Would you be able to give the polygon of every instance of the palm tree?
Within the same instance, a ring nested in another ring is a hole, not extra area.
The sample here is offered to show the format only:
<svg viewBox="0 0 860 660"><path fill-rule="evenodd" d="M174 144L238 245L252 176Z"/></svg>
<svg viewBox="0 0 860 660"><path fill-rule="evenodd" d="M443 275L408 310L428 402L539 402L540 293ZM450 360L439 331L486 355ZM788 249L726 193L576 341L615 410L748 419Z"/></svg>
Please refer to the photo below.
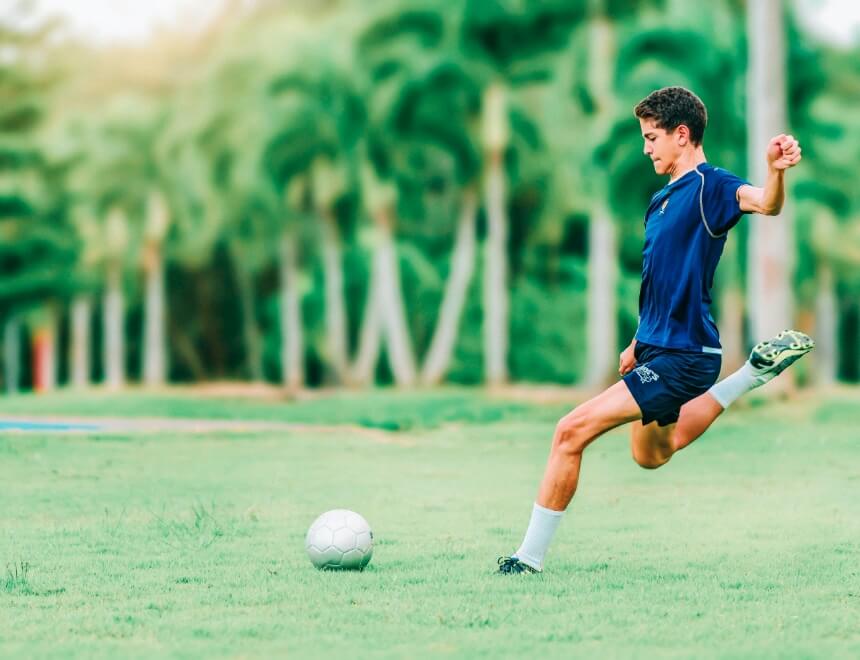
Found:
<svg viewBox="0 0 860 660"><path fill-rule="evenodd" d="M435 385L442 381L449 367L465 302L475 265L476 253L476 243L475 228L478 202L476 190L467 187L463 193L462 206L458 218L455 242L451 258L450 274L447 280L437 324L421 370L420 380L425 385Z"/></svg>
<svg viewBox="0 0 860 660"><path fill-rule="evenodd" d="M860 240L856 219L860 213L853 173L860 156L860 120L855 113L845 112L860 88L855 52L813 44L790 19L788 29L790 84L790 121L802 143L804 160L792 173L797 252L795 289L798 293L799 325L813 333L817 346L811 357L814 374L818 383L829 384L838 378L854 375L849 343L847 351L840 340L850 328L858 291L858 266L860 262Z"/></svg>
<svg viewBox="0 0 860 660"><path fill-rule="evenodd" d="M18 315L7 315L3 325L3 349L4 383L5 391L9 394L17 394L21 379L21 365L20 361L21 349L21 321Z"/></svg>
<svg viewBox="0 0 860 660"><path fill-rule="evenodd" d="M270 133L264 96L272 57L256 59L256 41L249 47L237 42L237 34L227 34L197 83L176 93L163 130L156 143L158 162L164 172L174 173L160 189L170 210L170 256L190 277L208 267L223 251L229 263L227 282L232 280L236 294L242 360L237 371L255 381L264 380L263 334L258 317L258 277L277 255L276 237L284 206L264 170L262 153ZM197 318L203 319L196 332L203 332L210 350L222 353L230 348L211 321L223 313L214 309L212 296L200 295L197 301ZM209 375L192 334L171 323L172 342L184 363L200 378ZM240 24L236 28L241 35L248 25Z"/></svg>
<svg viewBox="0 0 860 660"><path fill-rule="evenodd" d="M588 294L588 323L585 383L591 386L604 385L614 372L618 345L616 292L617 284L617 246L608 188L605 182L608 177L605 167L596 167L591 173L595 186L589 224ZM601 2L592 2L588 25L589 60L588 75L589 90L594 103L594 118L589 133L599 141L606 140L616 114L612 81L616 61L615 44L615 28Z"/></svg>
<svg viewBox="0 0 860 660"><path fill-rule="evenodd" d="M503 158L510 139L505 89L500 83L487 87L483 101L482 139L485 152L485 206L487 217L487 234L484 247L484 276L483 285L484 307L485 375L487 384L496 386L508 380L509 294L507 257L508 221L506 209L507 193Z"/></svg>
<svg viewBox="0 0 860 660"><path fill-rule="evenodd" d="M323 268L325 279L325 317L327 360L334 372L338 381L342 383L348 381L349 371L348 321L344 296L343 255L340 232L334 209L337 199L343 194L345 184L343 174L327 156L321 155L315 158L311 167L313 205L315 216L319 218Z"/></svg>
<svg viewBox="0 0 860 660"><path fill-rule="evenodd" d="M439 12L395 9L380 14L357 39L357 58L365 74L361 87L367 98L367 129L361 149L370 156L362 169L362 198L374 229L373 253L367 305L362 323L356 368L357 380L367 380L378 353L377 338L386 339L389 361L396 383L410 386L417 380L418 368L403 299L394 233L399 203L403 201L399 179L408 178L408 161L418 153L427 159L429 134L435 133L437 145L445 132L440 127L454 123L441 102L434 107L435 116L428 121L420 106L434 86L450 78L451 65L441 60L436 48L444 37L445 23ZM468 226L457 235L462 237L457 267L452 272L455 278L447 291L445 309L431 343L430 359L421 379L427 382L438 380L447 368L470 271L464 260L472 260L469 250L474 210L468 202L461 221Z"/></svg>
<svg viewBox="0 0 860 660"><path fill-rule="evenodd" d="M161 191L153 190L149 195L147 201L147 217L145 229L143 263L145 282L143 381L147 386L159 386L165 383L168 371L166 337L166 324L165 267L163 251L163 244L170 224L170 213L165 199Z"/></svg>
<svg viewBox="0 0 860 660"><path fill-rule="evenodd" d="M103 297L103 362L105 370L105 382L110 389L117 389L123 387L126 381L125 356L125 333L124 329L125 311L125 298L123 290L123 267L129 240L128 219L123 209L118 205L113 205L108 212L105 227L105 287Z"/></svg>
<svg viewBox="0 0 860 660"><path fill-rule="evenodd" d="M88 281L92 278L91 273L97 269L101 261L103 248L99 225L88 211L76 216L72 210L73 221L79 241L79 246L76 279L80 283L72 298L71 305L71 321L68 362L69 366L70 382L73 387L80 389L88 387L91 383L92 363L90 352L92 340L93 298L92 284Z"/></svg>
<svg viewBox="0 0 860 660"><path fill-rule="evenodd" d="M476 254L472 244L477 203L475 196L483 149L483 198L487 221L487 235L484 243L483 322L485 380L496 385L508 379L509 295L507 219L508 194L505 159L510 142L509 107L506 90L508 73L489 52L494 20L504 22L500 14L486 24L484 15L466 1L446 8L445 13L428 9L392 10L382 13L358 39L358 53L370 79L369 119L371 126L383 129L373 134L382 141L375 148L387 155L394 177L411 184L410 160L418 159L436 164L424 168L437 180L444 179L444 159L452 157L458 161L454 185L461 196L450 274L421 379L426 383L437 382L448 368ZM435 90L441 94L440 101L425 101ZM417 206L413 200L401 198L405 207Z"/></svg>
<svg viewBox="0 0 860 660"><path fill-rule="evenodd" d="M815 361L816 374L818 383L825 385L833 384L837 380L839 359L838 304L836 296L836 284L835 271L846 251L843 243L837 236L839 232L838 224L828 208L820 206L813 213L814 231L809 232L816 259L814 315L816 324L815 331L817 342Z"/></svg>
<svg viewBox="0 0 860 660"><path fill-rule="evenodd" d="M281 368L283 384L290 390L300 389L305 384L303 326L300 300L297 229L295 219L300 218L305 204L307 183L302 177L295 177L291 182L286 193L286 207L293 218L284 224L279 243L280 304L281 358Z"/></svg>
<svg viewBox="0 0 860 660"><path fill-rule="evenodd" d="M476 229L481 151L474 128L479 123L481 87L471 78L467 63L456 54L441 51L414 58L414 66L403 73L406 80L395 97L385 121L387 140L385 150L393 164L400 198L399 206L408 217L420 219L408 224L405 231L419 232L425 241L434 236L449 238L453 233L447 278L438 277L441 301L431 332L427 332L428 323L422 324L422 310L431 320L434 314L426 308L412 313L411 329L414 336L428 335L429 339L420 372L420 380L424 385L436 384L443 379L451 363L461 319L475 268L477 252ZM408 257L413 267L424 268ZM426 263L427 270L435 269L435 264Z"/></svg>
<svg viewBox="0 0 860 660"><path fill-rule="evenodd" d="M92 297L86 293L78 293L73 299L71 305L71 324L68 363L69 363L70 382L73 387L79 389L85 388L90 385L91 371L91 360L90 353L93 306Z"/></svg>
<svg viewBox="0 0 860 660"><path fill-rule="evenodd" d="M372 164L367 163L362 172L362 182L363 198L368 215L372 218L374 230L373 266L368 297L369 303L375 305L380 318L379 323L387 345L389 362L396 384L406 387L415 384L417 373L416 363L406 317L405 306L402 293L400 275L394 239L395 208L397 192L393 184L380 179Z"/></svg>
<svg viewBox="0 0 860 660"><path fill-rule="evenodd" d="M77 145L78 153L70 175L70 187L79 207L78 234L101 245L87 260L98 259L103 270L103 361L105 381L110 388L120 388L126 383L125 350L125 312L124 275L132 234L129 214L138 214L142 208L142 186L145 180L141 175L141 155L139 149L137 127L127 113L128 107L121 102L108 108L100 115L94 115L77 124L71 119L69 127L82 131ZM80 317L86 313L86 299L78 299ZM91 218L96 219L94 227L86 227ZM85 334L83 320L78 328ZM86 366L79 365L80 371L88 370ZM79 336L76 341L81 342L86 340Z"/></svg>
<svg viewBox="0 0 860 660"><path fill-rule="evenodd" d="M142 378L145 385L151 387L161 386L168 380L169 362L167 339L167 316L168 312L165 277L165 246L173 219L170 196L179 174L174 163L166 163L161 160L159 150L152 148L152 144L157 144L165 133L170 117L166 111L151 110L147 108L147 113L134 125L129 140L138 157L133 162L141 190L135 192L135 203L143 217L140 229L141 261L144 283Z"/></svg>
<svg viewBox="0 0 860 660"><path fill-rule="evenodd" d="M558 237L571 211L582 209L581 200L573 200L580 175L571 176L569 160L583 154L581 142L566 144L580 114L574 99L583 88L578 63L589 50L587 45L571 59L571 41L575 40L580 26L588 26L589 2L535 3L524 5L506 0L494 3L466 2L462 28L462 48L475 62L471 68L487 90L485 109L498 125L487 132L496 136L484 159L485 181L497 197L505 187L511 186L505 197L516 198L518 185L524 189L552 181L542 200L546 205L541 221L543 235ZM489 196L485 205L488 224L485 267L485 374L489 382L503 382L507 377L507 290L508 252L515 253L507 243L507 219L500 213L510 202L491 202ZM614 345L614 314L612 301L614 256L594 262L596 267L610 268L590 278L601 282L609 293L608 297L593 290L605 313L593 316L594 328L600 324L601 338ZM606 209L597 206L592 214L593 242L612 252L611 226ZM508 179L509 161L527 162L530 148L540 152L540 164L531 172L532 180L521 170L516 180ZM508 103L507 117L499 111L500 88L505 90ZM591 149L586 149L581 168L592 166ZM556 156L549 167L544 159L547 152ZM599 2L591 16L603 16ZM602 51L612 40L594 44ZM596 192L591 199L604 200L606 196ZM594 355L615 353L598 349ZM606 93L600 101L606 102L611 97ZM500 139L509 131L509 142ZM502 148L507 150L504 159L500 157ZM609 88L609 75L603 86Z"/></svg>
<svg viewBox="0 0 860 660"><path fill-rule="evenodd" d="M321 245L322 263L325 286L324 305L325 335L323 357L335 382L346 383L350 378L348 336L348 320L344 295L343 254L340 223L335 206L347 191L348 169L356 166L354 149L364 119L361 104L340 65L327 59L327 54L314 49L301 58L313 61L315 65L276 75L270 85L271 103L281 114L272 134L268 151L274 176L280 180L300 176L308 180L313 223Z"/></svg>
<svg viewBox="0 0 860 660"><path fill-rule="evenodd" d="M552 76L528 91L528 109L545 138L542 147L552 165L546 204L544 233L558 241L570 217L587 216L588 236L586 322L584 361L584 382L590 386L604 385L612 378L617 357L619 258L616 219L628 215L630 211L620 209L612 186L620 178L612 170L620 154L625 158L641 152L634 140L615 129L631 122L629 109L618 102L617 80L624 81L628 68L637 65L636 57L621 63L616 52L617 33L626 27L625 21L642 9L642 3L614 3L611 13L603 0L593 0L569 9L579 12L564 39L544 60L552 64ZM621 179L628 188L631 178L626 173ZM619 199L630 199L629 189Z"/></svg>
<svg viewBox="0 0 860 660"><path fill-rule="evenodd" d="M763 182L767 174L764 154L769 138L787 130L786 99L786 81L785 22L781 0L762 0L747 3L747 30L749 49L749 71L747 81L749 151L748 158L750 178L755 182ZM792 248L792 214L790 204L778 217L754 216L750 218L750 231L747 257L748 265L747 310L749 315L751 335L755 338L764 338L792 325L792 309L791 278L793 266L791 262Z"/></svg>
<svg viewBox="0 0 860 660"><path fill-rule="evenodd" d="M163 194L170 213L167 234L162 241L163 258L173 264L189 278L206 269L225 233L226 197L222 182L212 180L212 156L201 146L199 132L208 125L205 111L183 96L178 103L185 111L171 113L169 121L155 141L155 159L167 175L165 184L158 189ZM174 310L175 319L166 315L164 322L170 338L168 343L175 352L177 364L188 369L196 380L206 378L211 372L209 364L214 361L205 359L201 343L194 338L202 329L213 301L208 296L197 296L188 310ZM206 98L199 89L189 89L184 92L204 105ZM189 319L201 319L199 323L187 323Z"/></svg>

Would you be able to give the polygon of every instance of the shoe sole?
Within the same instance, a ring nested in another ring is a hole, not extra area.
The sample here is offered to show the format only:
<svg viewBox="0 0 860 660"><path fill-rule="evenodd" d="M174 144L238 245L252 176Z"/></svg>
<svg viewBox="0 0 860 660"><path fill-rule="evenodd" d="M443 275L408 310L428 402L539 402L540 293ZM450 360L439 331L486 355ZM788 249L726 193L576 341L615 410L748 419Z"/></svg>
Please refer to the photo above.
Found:
<svg viewBox="0 0 860 660"><path fill-rule="evenodd" d="M815 344L813 339L804 333L793 330L787 330L777 334L774 338L761 342L754 347L750 356L750 362L752 366L764 372L773 372L778 374L814 348Z"/></svg>

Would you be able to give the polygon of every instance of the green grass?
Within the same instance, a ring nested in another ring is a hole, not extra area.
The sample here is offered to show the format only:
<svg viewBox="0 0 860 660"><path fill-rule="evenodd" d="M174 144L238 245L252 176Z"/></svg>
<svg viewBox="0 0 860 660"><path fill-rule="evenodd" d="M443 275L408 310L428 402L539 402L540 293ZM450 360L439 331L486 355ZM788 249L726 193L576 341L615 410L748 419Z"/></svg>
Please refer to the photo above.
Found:
<svg viewBox="0 0 860 660"><path fill-rule="evenodd" d="M402 430L433 427L443 423L483 424L521 419L551 421L568 410L565 406L548 406L490 397L470 389L445 388L436 390L396 393L383 389L361 392L346 391L328 396L298 402L244 399L229 400L219 397L198 398L191 393L168 395L143 391L132 393L79 393L68 391L49 396L26 394L0 399L0 414L46 414L82 416L177 417L198 419L275 421L292 423L351 424L388 430Z"/></svg>
<svg viewBox="0 0 860 660"><path fill-rule="evenodd" d="M493 574L495 558L514 549L524 531L559 407L511 404L459 390L401 396L383 392L289 405L120 396L101 406L70 396L5 400L0 413L103 412L141 416L168 414L368 425L404 431L316 430L266 434L0 435L0 657L449 657L453 658L600 657L859 657L860 653L860 452L858 448L858 394L731 411L704 437L657 472L640 470L629 458L627 432L618 430L597 441L586 453L579 492L561 527L543 575L506 578ZM318 573L304 557L303 535L316 514L338 506L358 510L372 523L376 538L374 558L365 573Z"/></svg>

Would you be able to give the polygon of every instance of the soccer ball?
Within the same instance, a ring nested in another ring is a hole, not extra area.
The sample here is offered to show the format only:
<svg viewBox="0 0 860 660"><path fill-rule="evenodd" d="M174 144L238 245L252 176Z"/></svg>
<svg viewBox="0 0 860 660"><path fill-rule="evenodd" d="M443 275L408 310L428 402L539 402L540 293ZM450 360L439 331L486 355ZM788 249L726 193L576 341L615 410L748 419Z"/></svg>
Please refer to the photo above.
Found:
<svg viewBox="0 0 860 660"><path fill-rule="evenodd" d="M313 522L308 531L305 544L308 557L317 569L343 569L362 570L371 560L373 549L373 535L368 523L360 514L344 509L337 509L323 513Z"/></svg>

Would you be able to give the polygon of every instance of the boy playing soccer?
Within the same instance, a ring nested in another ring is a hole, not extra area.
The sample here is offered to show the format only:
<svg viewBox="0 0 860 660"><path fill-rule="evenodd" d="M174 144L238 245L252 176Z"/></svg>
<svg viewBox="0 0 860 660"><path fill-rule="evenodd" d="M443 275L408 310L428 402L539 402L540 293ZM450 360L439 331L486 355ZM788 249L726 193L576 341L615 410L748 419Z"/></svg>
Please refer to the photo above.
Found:
<svg viewBox="0 0 860 660"><path fill-rule="evenodd" d="M623 379L562 418L556 428L547 465L524 540L514 555L498 559L499 572L507 574L542 571L543 559L563 513L576 490L583 450L603 432L632 421L631 449L634 460L644 468L655 469L668 462L673 454L696 440L735 399L772 379L813 347L812 339L797 331L786 331L757 345L742 368L715 385L722 364L718 332L709 311L714 273L729 231L745 213L779 214L784 201L784 173L802 159L800 145L790 134L772 137L766 151L768 174L763 188L755 187L732 174L707 163L701 142L707 122L706 108L698 97L682 87L668 87L651 93L634 108L644 139L644 154L650 158L657 174L670 176L669 183L653 196L646 212L639 327L630 345L620 354L619 372Z"/></svg>

